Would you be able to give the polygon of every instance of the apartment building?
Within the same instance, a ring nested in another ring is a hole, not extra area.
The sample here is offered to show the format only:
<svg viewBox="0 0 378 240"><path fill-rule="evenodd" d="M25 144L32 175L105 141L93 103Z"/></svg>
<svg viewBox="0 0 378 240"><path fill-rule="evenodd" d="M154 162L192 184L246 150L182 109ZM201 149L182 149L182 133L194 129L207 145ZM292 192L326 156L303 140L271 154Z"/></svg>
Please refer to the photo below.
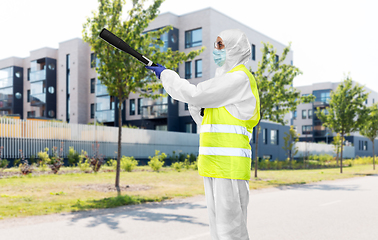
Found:
<svg viewBox="0 0 378 240"><path fill-rule="evenodd" d="M324 82L320 83L316 83L311 85L296 87L296 89L300 91L302 96L313 94L316 98L314 102L305 104L303 103L298 105L297 109L293 114L292 123L300 135L299 137L299 141L332 143L333 138L337 134L324 126L322 122L317 117L315 113L318 107L322 110L328 108L331 97L331 91L336 91L339 84L343 82ZM359 134L359 132L353 132L348 136L344 136L346 143L344 144L354 146L355 150L355 155L362 156L371 156L372 148L372 142L367 138ZM370 106L378 100L378 92L375 91L366 87L363 87L365 93L369 93L368 99L365 101L366 106ZM378 151L378 138L375 141L375 150ZM352 86L359 85L356 81L352 81Z"/></svg>

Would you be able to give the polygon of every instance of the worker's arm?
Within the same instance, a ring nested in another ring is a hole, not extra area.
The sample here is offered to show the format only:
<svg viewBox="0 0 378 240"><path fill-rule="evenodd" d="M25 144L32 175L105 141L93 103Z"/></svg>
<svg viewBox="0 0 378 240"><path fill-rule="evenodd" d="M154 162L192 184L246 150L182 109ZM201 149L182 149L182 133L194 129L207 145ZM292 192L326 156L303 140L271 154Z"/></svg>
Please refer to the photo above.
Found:
<svg viewBox="0 0 378 240"><path fill-rule="evenodd" d="M251 89L248 76L244 72L240 71L225 74L221 76L210 79L200 83L197 85L191 84L188 80L180 78L177 73L168 69L166 69L161 72L160 78L165 90L172 98L202 108L216 108L238 103L247 100L250 96Z"/></svg>

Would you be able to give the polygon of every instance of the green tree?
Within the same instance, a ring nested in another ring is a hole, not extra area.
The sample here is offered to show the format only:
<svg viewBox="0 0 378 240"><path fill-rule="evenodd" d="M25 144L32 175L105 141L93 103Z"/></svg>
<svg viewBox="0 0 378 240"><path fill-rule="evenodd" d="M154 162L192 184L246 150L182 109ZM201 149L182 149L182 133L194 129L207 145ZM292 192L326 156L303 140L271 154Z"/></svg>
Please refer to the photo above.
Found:
<svg viewBox="0 0 378 240"><path fill-rule="evenodd" d="M372 143L373 149L372 147L373 155L373 170L375 170L375 151L374 142L376 137L377 139L378 135L378 104L376 103L372 105L372 106L368 108L369 113L367 117L366 122L362 127L360 131L360 134L368 138L372 141Z"/></svg>
<svg viewBox="0 0 378 240"><path fill-rule="evenodd" d="M290 50L291 44L284 48L283 52L278 61L276 61L276 56L277 52L271 43L263 43L264 46L262 50L262 59L258 64L258 68L255 74L255 77L258 88L260 101L260 120L264 119L280 123L283 125L287 124L287 121L284 121L284 117L287 113L295 111L299 103L309 103L315 99L314 95L301 96L299 91L292 87L293 79L297 76L302 73L297 67L290 65L284 63L286 57ZM256 125L255 164L255 177L257 177L258 161L258 138L260 130L260 122ZM252 72L252 68L248 69Z"/></svg>
<svg viewBox="0 0 378 240"><path fill-rule="evenodd" d="M359 131L363 126L361 125L365 124L368 110L364 103L369 96L364 92L363 87L356 84L356 86L352 87L352 81L351 76L347 75L343 83L338 85L336 91L331 91L331 97L329 105L326 109L320 110L319 106L315 113L320 120L322 121L324 126L332 129L332 131L341 134L341 139L343 139L345 135L349 136L351 132ZM340 170L341 174L343 165L342 163L343 157L343 142L341 145ZM327 115L325 110L329 113Z"/></svg>
<svg viewBox="0 0 378 240"><path fill-rule="evenodd" d="M146 0L134 1L132 9L127 12L127 20L122 20L122 11L126 1L124 0L99 0L99 6L98 11L93 11L93 16L86 21L83 25L83 40L91 45L91 49L95 52L98 63L96 70L99 74L98 78L102 84L106 86L108 94L117 98L119 103L117 107L118 111L118 148L117 165L115 186L120 196L119 180L121 151L122 125L122 104L128 97L130 93L139 93L141 97L146 97L155 99L164 96L161 94L154 94L155 91L162 88L161 82L139 62L128 54L116 49L99 38L99 34L104 27L125 41L133 48L147 56L155 63L159 63L170 69L177 69L178 64L192 59L200 54L204 49L192 51L187 54L177 51L173 51L169 48L164 52L160 52L160 47L164 45L164 41L160 40L160 36L172 29L172 26L167 26L155 31L144 32L150 22L156 18L163 0L154 0L151 5L144 7Z"/></svg>
<svg viewBox="0 0 378 240"><path fill-rule="evenodd" d="M345 138L341 139L340 133L337 133L335 137L334 137L332 142L334 149L334 150L336 154L336 163L338 166L339 156L339 155L342 143L345 141Z"/></svg>
<svg viewBox="0 0 378 240"><path fill-rule="evenodd" d="M293 146L299 141L299 138L297 138L301 135L297 133L294 129L292 124L290 127L289 133L285 132L284 142L284 147L282 147L285 151L286 149L289 159L290 163L290 167L292 170L292 157L298 153L298 147Z"/></svg>

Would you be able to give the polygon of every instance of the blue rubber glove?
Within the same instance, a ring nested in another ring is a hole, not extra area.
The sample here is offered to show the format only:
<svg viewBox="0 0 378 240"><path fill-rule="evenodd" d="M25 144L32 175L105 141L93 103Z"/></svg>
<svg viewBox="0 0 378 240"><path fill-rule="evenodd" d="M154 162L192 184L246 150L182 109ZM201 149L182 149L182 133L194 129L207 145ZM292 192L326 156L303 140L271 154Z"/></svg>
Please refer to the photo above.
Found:
<svg viewBox="0 0 378 240"><path fill-rule="evenodd" d="M154 71L155 75L159 78L157 79L160 79L161 72L166 69L165 67L159 64L156 64L159 66L144 66L148 69Z"/></svg>

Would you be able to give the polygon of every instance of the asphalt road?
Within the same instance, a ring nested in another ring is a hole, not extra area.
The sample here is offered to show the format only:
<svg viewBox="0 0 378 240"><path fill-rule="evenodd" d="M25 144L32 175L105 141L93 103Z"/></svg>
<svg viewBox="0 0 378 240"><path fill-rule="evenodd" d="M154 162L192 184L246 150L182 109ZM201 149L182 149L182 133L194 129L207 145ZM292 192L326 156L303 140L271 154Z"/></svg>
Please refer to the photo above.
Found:
<svg viewBox="0 0 378 240"><path fill-rule="evenodd" d="M329 240L378 240L378 175L302 185L263 190L251 190L250 202L248 209L248 227L251 240ZM98 239L149 240L210 240L207 211L204 195L190 198L167 201L160 203L150 203L137 206L128 206L112 209L98 210L68 214L59 214L0 221L0 240L26 239L34 240L67 239L94 240Z"/></svg>

